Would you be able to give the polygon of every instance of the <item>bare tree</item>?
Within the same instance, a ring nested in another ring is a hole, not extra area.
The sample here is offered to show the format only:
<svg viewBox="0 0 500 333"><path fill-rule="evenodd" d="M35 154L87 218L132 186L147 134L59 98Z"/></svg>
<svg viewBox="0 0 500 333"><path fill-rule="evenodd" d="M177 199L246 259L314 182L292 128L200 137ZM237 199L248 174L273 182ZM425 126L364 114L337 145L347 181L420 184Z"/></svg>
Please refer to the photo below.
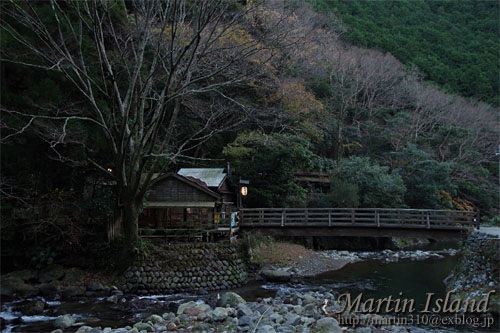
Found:
<svg viewBox="0 0 500 333"><path fill-rule="evenodd" d="M158 172L168 163L200 145L214 134L237 125L250 116L244 106L224 92L227 87L244 84L273 54L267 33L257 36L248 35L249 14L256 7L248 6L240 9L233 1L217 0L198 1L194 4L186 0L154 1L107 1L103 0L77 1L21 2L13 0L4 5L2 27L18 44L16 49L2 49L2 61L61 73L86 103L68 108L55 107L39 112L27 112L2 106L2 110L23 121L21 126L3 136L4 141L29 129L36 129L56 152L60 145L70 141L83 144L78 133L71 125L77 122L88 122L103 135L109 156L107 160L89 160L96 167L116 180L117 205L127 243L132 244L137 238L140 207L150 186L154 183L153 172ZM193 107L194 96L207 92L232 102L232 115L227 108L208 107L202 111ZM177 137L176 126L181 110L194 113L203 126L182 138ZM50 6L49 15L39 13L38 6Z"/></svg>

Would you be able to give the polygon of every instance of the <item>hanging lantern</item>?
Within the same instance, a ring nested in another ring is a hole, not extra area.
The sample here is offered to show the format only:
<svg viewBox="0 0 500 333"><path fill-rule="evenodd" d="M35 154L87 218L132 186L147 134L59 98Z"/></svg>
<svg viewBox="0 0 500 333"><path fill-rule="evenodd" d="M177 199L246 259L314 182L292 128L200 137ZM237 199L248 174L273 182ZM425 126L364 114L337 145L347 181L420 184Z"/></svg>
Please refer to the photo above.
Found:
<svg viewBox="0 0 500 333"><path fill-rule="evenodd" d="M248 188L246 186L242 186L240 192L242 196L246 196L248 193Z"/></svg>

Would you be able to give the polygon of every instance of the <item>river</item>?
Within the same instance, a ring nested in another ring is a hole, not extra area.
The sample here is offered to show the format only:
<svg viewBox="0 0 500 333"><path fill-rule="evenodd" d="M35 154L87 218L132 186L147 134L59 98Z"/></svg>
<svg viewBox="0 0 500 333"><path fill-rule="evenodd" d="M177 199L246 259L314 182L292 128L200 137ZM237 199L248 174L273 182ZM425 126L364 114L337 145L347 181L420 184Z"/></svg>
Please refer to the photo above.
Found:
<svg viewBox="0 0 500 333"><path fill-rule="evenodd" d="M437 259L432 258L420 261L402 259L396 262L388 262L370 259L349 264L336 271L327 272L313 278L305 279L300 284L272 284L259 281L250 281L246 286L233 290L248 301L254 301L258 298L273 297L278 290L285 288L289 289L304 290L321 287L325 290L332 291L339 294L348 293L355 296L363 292L363 298L382 298L386 297L414 299L416 308L421 309L424 305L427 293L433 293L437 297L444 298L446 291L443 281L451 272L456 262L456 257L447 255L443 258ZM84 298L77 301L56 301L48 302L43 314L39 316L25 316L18 310L28 301L5 302L2 306L2 311L0 315L7 324L2 332L35 332L46 331L50 332L53 328L51 322L59 315L69 313L75 315L77 321L85 322L88 326L96 326L117 328L132 324L152 314L161 314L174 310L173 304L184 301L202 299L208 302L213 301L216 292L205 296L184 295L180 294L174 295L128 296L124 297L125 301L117 304L107 303L104 298ZM435 250L437 245L431 245L435 248L424 248L424 250ZM448 248L451 244L445 244Z"/></svg>

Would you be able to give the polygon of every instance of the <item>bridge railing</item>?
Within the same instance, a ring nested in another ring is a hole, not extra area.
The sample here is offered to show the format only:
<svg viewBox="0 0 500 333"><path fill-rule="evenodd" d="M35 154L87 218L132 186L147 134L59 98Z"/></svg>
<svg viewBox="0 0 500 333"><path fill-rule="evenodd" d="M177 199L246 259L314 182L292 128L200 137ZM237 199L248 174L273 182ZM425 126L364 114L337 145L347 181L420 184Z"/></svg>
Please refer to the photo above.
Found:
<svg viewBox="0 0 500 333"><path fill-rule="evenodd" d="M241 226L284 226L297 227L304 226L311 227L316 226L320 227L331 226L358 227L401 228L444 229L468 229L479 226L480 220L479 212L471 211L405 209L391 208L248 208L240 210Z"/></svg>

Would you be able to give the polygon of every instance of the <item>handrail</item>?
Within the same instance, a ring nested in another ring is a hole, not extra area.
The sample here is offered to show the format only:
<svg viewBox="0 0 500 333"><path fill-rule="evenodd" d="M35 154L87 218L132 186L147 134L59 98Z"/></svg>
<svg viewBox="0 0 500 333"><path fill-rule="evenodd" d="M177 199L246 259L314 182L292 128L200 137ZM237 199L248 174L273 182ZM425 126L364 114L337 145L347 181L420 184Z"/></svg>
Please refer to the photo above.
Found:
<svg viewBox="0 0 500 333"><path fill-rule="evenodd" d="M397 208L245 208L240 210L240 226L269 226L274 225L284 227L289 226L298 227L302 226L331 227L340 226L363 227L370 226L380 228L392 228L397 227L406 228L410 227L432 229L468 229L472 226L479 228L480 220L479 211L442 210Z"/></svg>

